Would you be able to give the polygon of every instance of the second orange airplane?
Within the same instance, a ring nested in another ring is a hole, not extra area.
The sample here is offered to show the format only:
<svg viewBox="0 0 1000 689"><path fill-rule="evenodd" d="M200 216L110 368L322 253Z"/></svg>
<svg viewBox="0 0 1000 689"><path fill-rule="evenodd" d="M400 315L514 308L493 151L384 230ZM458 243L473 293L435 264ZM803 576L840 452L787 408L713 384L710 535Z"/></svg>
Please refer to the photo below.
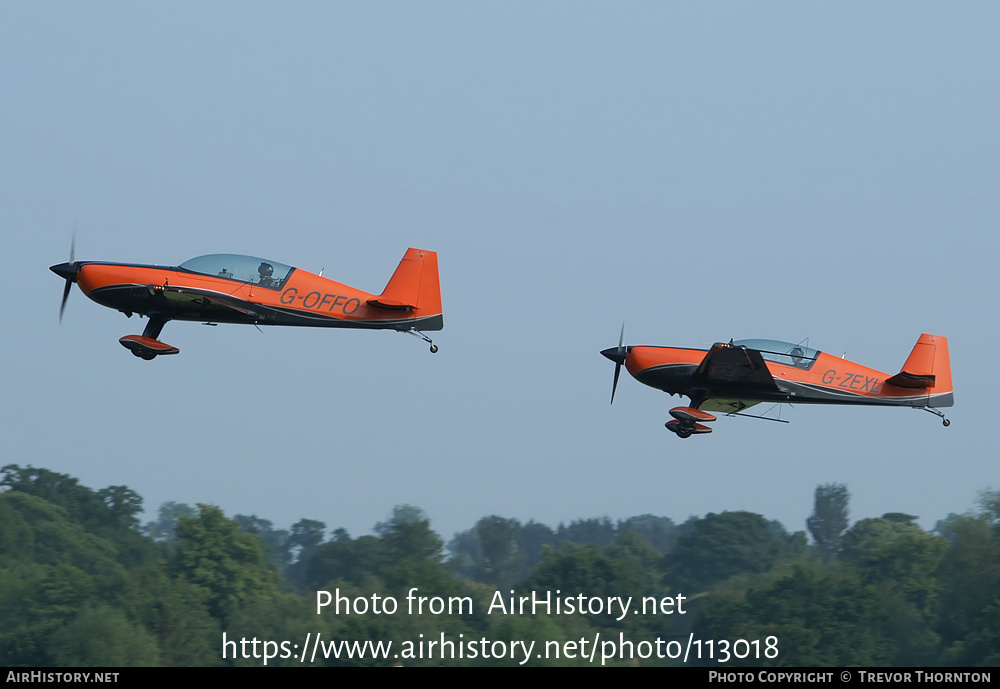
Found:
<svg viewBox="0 0 1000 689"><path fill-rule="evenodd" d="M690 405L670 409L673 419L664 425L679 437L710 433L712 428L704 424L717 420L712 411L732 415L753 416L742 411L761 402L783 403L906 406L926 410L942 418L944 426L951 423L938 408L953 406L954 400L947 339L941 336L922 334L898 374L890 375L801 345L773 340L744 340L714 344L709 350L650 346L624 346L623 331L618 347L602 350L602 354L616 363L611 401L614 397L622 365L640 382L668 393L690 397Z"/></svg>

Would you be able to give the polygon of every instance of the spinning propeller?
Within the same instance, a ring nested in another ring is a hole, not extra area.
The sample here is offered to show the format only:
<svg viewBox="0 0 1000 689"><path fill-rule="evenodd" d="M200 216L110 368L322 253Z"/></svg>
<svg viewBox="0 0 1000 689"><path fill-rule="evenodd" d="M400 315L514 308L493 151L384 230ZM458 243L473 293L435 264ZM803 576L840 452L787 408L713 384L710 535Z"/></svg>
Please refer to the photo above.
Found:
<svg viewBox="0 0 1000 689"><path fill-rule="evenodd" d="M627 356L629 348L624 347L624 323L623 323L620 335L619 343L617 348L610 348L602 351L601 354L616 363L611 400L612 405L620 375L621 368Z"/></svg>
<svg viewBox="0 0 1000 689"><path fill-rule="evenodd" d="M52 266L49 268L55 273L66 279L59 313L59 319L61 323L66 304L72 287L72 283L76 282L78 268L75 262L75 225L71 243L70 258L69 262Z"/></svg>

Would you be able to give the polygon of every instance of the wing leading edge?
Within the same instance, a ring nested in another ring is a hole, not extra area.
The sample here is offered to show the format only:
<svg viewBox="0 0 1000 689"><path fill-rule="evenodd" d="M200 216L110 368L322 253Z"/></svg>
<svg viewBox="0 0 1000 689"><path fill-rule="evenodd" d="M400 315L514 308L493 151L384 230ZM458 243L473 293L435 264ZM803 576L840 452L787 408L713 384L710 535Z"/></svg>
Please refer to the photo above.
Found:
<svg viewBox="0 0 1000 689"><path fill-rule="evenodd" d="M760 352L742 346L720 343L715 343L698 366L696 374L708 385L731 387L745 387L749 390L764 390L776 392L780 391Z"/></svg>
<svg viewBox="0 0 1000 689"><path fill-rule="evenodd" d="M221 307L249 317L258 317L258 313L250 308L248 302L235 297L214 291L188 287L158 286L149 286L154 294L158 293L174 304L189 304L195 307L206 307L210 306Z"/></svg>

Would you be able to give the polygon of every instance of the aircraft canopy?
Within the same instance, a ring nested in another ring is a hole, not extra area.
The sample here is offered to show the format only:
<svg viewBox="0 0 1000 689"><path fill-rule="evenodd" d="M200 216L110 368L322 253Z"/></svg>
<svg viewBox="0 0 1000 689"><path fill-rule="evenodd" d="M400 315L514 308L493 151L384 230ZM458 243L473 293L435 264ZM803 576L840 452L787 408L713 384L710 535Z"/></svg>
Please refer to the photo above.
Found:
<svg viewBox="0 0 1000 689"><path fill-rule="evenodd" d="M759 351L764 360L809 370L820 352L805 345L766 339L745 339L732 342L736 346L740 346Z"/></svg>
<svg viewBox="0 0 1000 689"><path fill-rule="evenodd" d="M280 289L294 269L293 267L277 262L250 256L231 254L212 254L193 258L181 264L180 268L195 273L233 280L237 282L253 284L272 289Z"/></svg>

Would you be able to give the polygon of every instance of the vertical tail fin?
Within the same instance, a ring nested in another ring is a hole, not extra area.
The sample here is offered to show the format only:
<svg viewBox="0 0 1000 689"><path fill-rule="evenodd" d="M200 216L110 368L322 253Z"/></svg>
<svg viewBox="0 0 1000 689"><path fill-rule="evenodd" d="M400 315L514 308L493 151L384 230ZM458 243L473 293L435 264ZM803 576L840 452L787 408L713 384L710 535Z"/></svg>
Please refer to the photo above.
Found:
<svg viewBox="0 0 1000 689"><path fill-rule="evenodd" d="M913 389L926 389L929 398L928 407L953 406L953 390L947 337L926 334L922 334L910 354L899 373L886 380L886 383L899 387Z"/></svg>
<svg viewBox="0 0 1000 689"><path fill-rule="evenodd" d="M409 248L380 296L368 301L370 305L389 310L409 311L417 318L440 316L442 312L437 256L436 252ZM444 325L440 323L441 327L424 327L423 329L440 329Z"/></svg>

